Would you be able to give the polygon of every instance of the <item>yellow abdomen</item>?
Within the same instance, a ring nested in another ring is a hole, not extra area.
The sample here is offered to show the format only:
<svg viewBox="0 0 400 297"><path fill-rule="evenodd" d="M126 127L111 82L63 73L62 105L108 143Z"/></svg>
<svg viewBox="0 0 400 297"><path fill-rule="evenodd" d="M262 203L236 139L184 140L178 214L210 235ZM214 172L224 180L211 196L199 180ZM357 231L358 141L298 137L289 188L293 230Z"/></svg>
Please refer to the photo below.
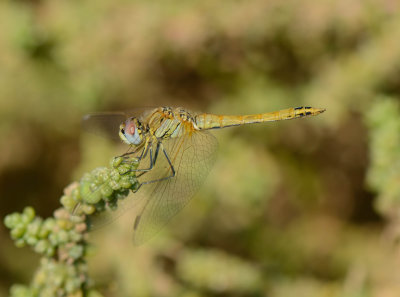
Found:
<svg viewBox="0 0 400 297"><path fill-rule="evenodd" d="M199 129L214 129L227 127L247 124L268 122L272 121L276 121L292 119L298 118L306 116L314 116L319 114L325 111L325 109L309 107L299 107L295 108L291 108L273 112L249 115L233 116L222 115L206 114L206 113L197 115L195 118L195 123Z"/></svg>

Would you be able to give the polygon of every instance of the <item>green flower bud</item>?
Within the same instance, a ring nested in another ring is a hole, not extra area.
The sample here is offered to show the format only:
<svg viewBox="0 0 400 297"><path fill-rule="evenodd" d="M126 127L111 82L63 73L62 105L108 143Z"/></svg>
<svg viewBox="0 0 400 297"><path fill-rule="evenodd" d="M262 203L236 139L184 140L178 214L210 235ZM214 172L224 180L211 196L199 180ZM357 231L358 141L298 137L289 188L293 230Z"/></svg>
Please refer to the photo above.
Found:
<svg viewBox="0 0 400 297"><path fill-rule="evenodd" d="M101 188L101 194L106 197L110 197L113 193L113 189L109 186L105 185Z"/></svg>
<svg viewBox="0 0 400 297"><path fill-rule="evenodd" d="M123 165L122 165L119 167L117 169L120 175L122 175L126 174L130 172L131 168L129 165L125 164Z"/></svg>
<svg viewBox="0 0 400 297"><path fill-rule="evenodd" d="M54 283L57 287L61 287L66 277L65 272L61 267L56 267L59 269L56 269L56 270L52 277Z"/></svg>
<svg viewBox="0 0 400 297"><path fill-rule="evenodd" d="M5 223L6 227L11 229L15 227L21 220L21 216L20 214L16 212L6 216L4 220L4 225Z"/></svg>
<svg viewBox="0 0 400 297"><path fill-rule="evenodd" d="M80 289L81 284L78 278L77 280L75 276L75 278L71 278L66 281L65 285L65 289L67 293L72 293Z"/></svg>
<svg viewBox="0 0 400 297"><path fill-rule="evenodd" d="M27 244L32 246L36 244L38 242L38 238L34 236L26 235L26 239L25 240Z"/></svg>
<svg viewBox="0 0 400 297"><path fill-rule="evenodd" d="M68 235L70 239L70 241L77 242L81 241L83 237L82 234L77 232L73 230L72 230L68 232Z"/></svg>
<svg viewBox="0 0 400 297"><path fill-rule="evenodd" d="M53 218L49 218L45 220L42 226L42 229L46 229L47 230L52 231L53 229L56 225L56 220Z"/></svg>
<svg viewBox="0 0 400 297"><path fill-rule="evenodd" d="M109 183L108 183L112 190L116 191L116 190L120 189L120 185L119 185L118 181L114 180L110 180Z"/></svg>
<svg viewBox="0 0 400 297"><path fill-rule="evenodd" d="M71 211L75 207L76 203L76 202L71 196L67 196L65 195L61 197L60 201L63 206L68 210Z"/></svg>
<svg viewBox="0 0 400 297"><path fill-rule="evenodd" d="M43 239L47 237L50 231L49 229L45 228L42 227L39 232L38 234L38 238Z"/></svg>
<svg viewBox="0 0 400 297"><path fill-rule="evenodd" d="M122 188L129 189L132 185L131 178L128 176L123 176L119 182L119 184L120 184Z"/></svg>
<svg viewBox="0 0 400 297"><path fill-rule="evenodd" d="M75 201L77 202L81 200L80 193L78 189L79 188L76 188L72 190L71 194L71 198Z"/></svg>
<svg viewBox="0 0 400 297"><path fill-rule="evenodd" d="M48 239L51 244L51 245L56 246L57 246L59 242L58 243L58 238L57 233L54 232L53 234L53 232L49 234Z"/></svg>
<svg viewBox="0 0 400 297"><path fill-rule="evenodd" d="M96 211L96 207L93 205L86 205L86 204L82 206L82 209L83 213L87 214L85 215L90 215L94 213Z"/></svg>
<svg viewBox="0 0 400 297"><path fill-rule="evenodd" d="M79 245L75 245L69 250L69 254L71 258L75 259L75 260L82 257L84 252L84 250L83 246Z"/></svg>
<svg viewBox="0 0 400 297"><path fill-rule="evenodd" d="M121 176L118 170L117 169L113 169L112 171L111 169L110 175L110 179L116 181L118 181L119 180Z"/></svg>
<svg viewBox="0 0 400 297"><path fill-rule="evenodd" d="M17 239L22 237L24 234L26 230L26 226L20 223L11 230L11 236L13 239Z"/></svg>
<svg viewBox="0 0 400 297"><path fill-rule="evenodd" d="M27 227L26 233L28 234L26 235L37 237L39 233L42 225L42 219L40 218L35 218Z"/></svg>
<svg viewBox="0 0 400 297"><path fill-rule="evenodd" d="M15 245L19 248L23 247L27 244L26 243L24 239L19 239L15 240Z"/></svg>
<svg viewBox="0 0 400 297"><path fill-rule="evenodd" d="M67 243L69 241L69 237L68 232L64 230L60 230L57 234L57 239L58 243Z"/></svg>
<svg viewBox="0 0 400 297"><path fill-rule="evenodd" d="M110 163L111 167L118 168L116 167L120 166L124 159L123 157L116 157L115 159L114 157Z"/></svg>
<svg viewBox="0 0 400 297"><path fill-rule="evenodd" d="M27 222L31 222L34 219L35 215L35 210L31 207L27 207L25 208L24 208L23 212L23 216L26 218Z"/></svg>
<svg viewBox="0 0 400 297"><path fill-rule="evenodd" d="M82 183L80 189L81 189L80 193L84 202L90 204L95 204L101 200L101 191L97 190L94 190L91 183L87 182L83 182L85 183Z"/></svg>
<svg viewBox="0 0 400 297"><path fill-rule="evenodd" d="M109 170L107 170L109 169L105 170L99 173L99 180L103 181L101 182L103 183L109 180L110 178Z"/></svg>
<svg viewBox="0 0 400 297"><path fill-rule="evenodd" d="M47 240L42 240L44 239L40 240L39 240L35 246L34 249L36 252L41 254L43 253L49 248L50 244Z"/></svg>
<svg viewBox="0 0 400 297"><path fill-rule="evenodd" d="M55 248L54 247L50 245L46 250L46 251L45 253L47 257L51 257L54 256L55 252Z"/></svg>
<svg viewBox="0 0 400 297"><path fill-rule="evenodd" d="M71 220L63 219L58 219L60 220L56 220L58 221L56 222L59 227L65 230L69 230L69 229L73 228L73 222L72 224Z"/></svg>

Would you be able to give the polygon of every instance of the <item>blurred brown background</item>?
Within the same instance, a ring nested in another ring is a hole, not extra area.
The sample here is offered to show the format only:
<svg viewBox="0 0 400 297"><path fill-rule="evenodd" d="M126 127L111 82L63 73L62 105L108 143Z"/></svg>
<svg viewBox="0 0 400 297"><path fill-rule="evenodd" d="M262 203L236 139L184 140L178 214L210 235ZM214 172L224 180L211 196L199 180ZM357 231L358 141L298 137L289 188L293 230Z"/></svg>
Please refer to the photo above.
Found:
<svg viewBox="0 0 400 297"><path fill-rule="evenodd" d="M327 108L327 112L314 118L227 129L214 132L220 143L218 160L206 183L191 204L159 235L145 246L134 248L131 243L131 218L124 217L92 238L96 250L89 259L93 276L105 296L303 296L378 297L400 296L399 249L397 245L400 193L400 2L393 0L210 1L69 1L0 1L0 217L31 204L41 216L50 216L57 207L64 187L81 176L83 172L105 164L121 150L104 140L80 133L80 119L87 112L131 109L143 106L182 106L191 110L227 114L258 113L302 105ZM28 283L39 259L28 249L16 249L4 227L0 226L0 296L6 296L11 283Z"/></svg>

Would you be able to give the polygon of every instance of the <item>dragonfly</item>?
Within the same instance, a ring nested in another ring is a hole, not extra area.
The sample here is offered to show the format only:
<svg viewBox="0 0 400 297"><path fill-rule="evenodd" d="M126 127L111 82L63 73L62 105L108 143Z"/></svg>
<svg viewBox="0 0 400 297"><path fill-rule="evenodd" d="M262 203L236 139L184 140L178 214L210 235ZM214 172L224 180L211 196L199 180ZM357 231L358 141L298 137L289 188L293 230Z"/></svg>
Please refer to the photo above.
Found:
<svg viewBox="0 0 400 297"><path fill-rule="evenodd" d="M133 226L133 239L135 244L139 245L151 238L169 222L176 214L182 210L202 185L215 162L218 145L216 138L210 132L210 130L242 125L294 119L318 115L326 110L322 108L304 107L290 108L272 112L247 115L220 115L205 113L194 113L180 107L160 107L144 111L138 116L128 116L123 113L119 114L95 114L89 115L84 118L85 127L98 127L99 123L111 133L129 146L128 151L121 156L128 159L132 158L139 163L136 174L139 181L139 190L134 193L134 198L128 197L126 205L118 205L119 213L134 206L136 210Z"/></svg>

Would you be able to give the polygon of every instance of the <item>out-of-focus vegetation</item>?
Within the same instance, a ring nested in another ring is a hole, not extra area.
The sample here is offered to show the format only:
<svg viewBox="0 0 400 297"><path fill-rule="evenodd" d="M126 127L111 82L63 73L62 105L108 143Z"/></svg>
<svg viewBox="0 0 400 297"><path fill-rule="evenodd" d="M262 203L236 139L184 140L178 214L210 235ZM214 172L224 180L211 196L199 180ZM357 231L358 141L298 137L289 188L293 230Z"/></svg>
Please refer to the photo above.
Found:
<svg viewBox="0 0 400 297"><path fill-rule="evenodd" d="M73 1L0 1L0 177L1 217L31 204L43 218L51 215L65 186L84 172L107 163L109 158L123 151L102 139L85 135L81 137L79 123L83 114L93 111L132 109L139 106L183 106L193 110L230 114L253 113L303 105L327 108L327 112L315 118L228 129L214 132L221 144L218 160L206 183L191 204L156 238L140 248L134 248L131 242L132 217L123 216L113 224L91 235L96 249L89 258L92 276L104 296L350 296L399 296L399 248L395 241L399 236L399 181L398 177L400 121L400 4L393 0L208 1ZM0 296L6 296L12 283L28 283L38 262L29 249L16 249L5 228L0 227Z"/></svg>
<svg viewBox="0 0 400 297"><path fill-rule="evenodd" d="M5 217L4 224L10 230L10 234L17 247L31 246L35 252L41 255L40 265L29 285L17 284L10 287L10 297L33 297L38 296L42 297L65 296L72 297L95 296L101 296L94 288L88 274L88 269L86 257L88 253L88 232L92 229L86 215L99 215L103 213L108 213L120 206L121 200L130 201L126 199L131 190L136 192L138 188L138 183L135 170L139 164L134 160L125 160L121 157L113 157L109 167L99 167L83 176L79 182L74 182L65 189L60 201L63 206L56 210L53 217L43 219L36 215L33 207L26 207L22 213L15 212Z"/></svg>

